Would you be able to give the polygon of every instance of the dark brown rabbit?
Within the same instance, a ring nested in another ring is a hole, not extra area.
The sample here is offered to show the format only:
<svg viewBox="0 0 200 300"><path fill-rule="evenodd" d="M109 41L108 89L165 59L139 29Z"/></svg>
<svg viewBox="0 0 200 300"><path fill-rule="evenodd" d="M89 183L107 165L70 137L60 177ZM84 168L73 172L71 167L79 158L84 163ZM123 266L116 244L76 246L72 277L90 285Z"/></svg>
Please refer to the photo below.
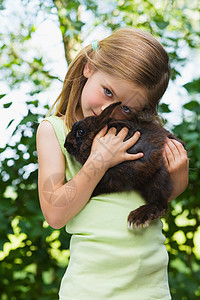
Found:
<svg viewBox="0 0 200 300"><path fill-rule="evenodd" d="M132 111L128 108L120 104L122 102L117 102L108 107L98 116L87 117L73 124L72 129L66 138L64 146L68 152L72 155L82 164L84 164L90 153L93 140L97 133L107 124L108 128L115 127L118 133L123 127L127 127L129 130L125 140L129 139L137 130L142 134L136 144L129 148L127 152L132 154L140 152L144 153L143 157L137 160L123 162L109 169L97 185L91 196L95 196L103 193L107 193L136 190L140 191L147 204L140 207L130 212L128 218L129 226L142 227L148 226L152 220L161 217L167 212L168 204L168 200L172 192L173 186L167 169L164 163L162 152L167 137L178 140L176 137L166 130L160 125L154 121L150 120L145 120L140 117L140 113Z"/></svg>

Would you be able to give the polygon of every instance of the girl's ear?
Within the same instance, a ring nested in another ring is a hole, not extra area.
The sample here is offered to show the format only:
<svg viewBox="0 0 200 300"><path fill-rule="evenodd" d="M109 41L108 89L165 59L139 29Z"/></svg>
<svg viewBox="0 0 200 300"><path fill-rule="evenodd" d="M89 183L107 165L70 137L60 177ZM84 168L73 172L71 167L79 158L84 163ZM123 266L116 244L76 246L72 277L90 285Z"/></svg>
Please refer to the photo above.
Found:
<svg viewBox="0 0 200 300"><path fill-rule="evenodd" d="M94 71L94 67L88 62L87 62L83 70L83 74L85 78L89 78L91 76Z"/></svg>

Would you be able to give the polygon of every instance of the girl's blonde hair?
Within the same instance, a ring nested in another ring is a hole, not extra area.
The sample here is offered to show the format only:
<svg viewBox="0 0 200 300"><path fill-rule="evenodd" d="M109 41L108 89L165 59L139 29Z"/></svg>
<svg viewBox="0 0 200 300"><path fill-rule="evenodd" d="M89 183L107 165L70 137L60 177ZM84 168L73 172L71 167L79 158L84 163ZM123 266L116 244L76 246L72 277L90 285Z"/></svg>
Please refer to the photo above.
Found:
<svg viewBox="0 0 200 300"><path fill-rule="evenodd" d="M157 115L157 109L160 98L162 97L168 85L170 74L169 58L168 55L162 46L152 35L137 29L126 28L124 29L119 29L108 37L98 42L98 48L93 51L91 44L82 49L71 64L66 75L61 93L51 108L48 115L49 115L56 103L57 105L54 115L59 116L64 116L64 120L70 130L73 123L77 121L75 112L80 105L82 91L87 79L83 75L83 71L86 63L88 62L96 69L121 78L138 86L146 89L147 100L146 103L145 111L150 111L152 115Z"/></svg>

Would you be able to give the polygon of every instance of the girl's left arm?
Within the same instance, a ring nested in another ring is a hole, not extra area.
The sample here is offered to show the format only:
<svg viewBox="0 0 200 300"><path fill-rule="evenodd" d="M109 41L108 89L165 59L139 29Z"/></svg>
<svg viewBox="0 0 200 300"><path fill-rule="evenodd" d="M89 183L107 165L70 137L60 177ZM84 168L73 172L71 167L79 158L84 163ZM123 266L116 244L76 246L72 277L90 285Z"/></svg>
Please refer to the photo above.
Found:
<svg viewBox="0 0 200 300"><path fill-rule="evenodd" d="M182 144L176 140L167 138L163 154L165 163L169 172L174 186L173 191L170 197L169 201L171 201L182 193L183 193L186 188L188 184L189 164L187 153Z"/></svg>

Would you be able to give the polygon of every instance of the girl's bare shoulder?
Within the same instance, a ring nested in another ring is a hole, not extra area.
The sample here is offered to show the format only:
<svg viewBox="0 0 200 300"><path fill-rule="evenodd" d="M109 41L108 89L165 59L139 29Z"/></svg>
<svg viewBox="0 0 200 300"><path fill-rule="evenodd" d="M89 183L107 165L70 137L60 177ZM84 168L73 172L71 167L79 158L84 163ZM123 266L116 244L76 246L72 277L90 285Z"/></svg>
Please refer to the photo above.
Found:
<svg viewBox="0 0 200 300"><path fill-rule="evenodd" d="M37 131L37 136L49 134L53 134L55 135L54 129L52 124L47 120L43 120L39 125ZM64 120L64 116L60 117L58 117L62 120Z"/></svg>
<svg viewBox="0 0 200 300"><path fill-rule="evenodd" d="M44 136L49 135L47 136L54 134L55 134L54 129L52 125L49 121L43 120L45 121L42 121L39 125L37 129L37 139Z"/></svg>
<svg viewBox="0 0 200 300"><path fill-rule="evenodd" d="M47 173L49 177L51 173L52 174L60 173L60 172L64 174L65 166L65 159L58 140L56 136L56 134L52 125L49 121L44 121L42 122L41 122L39 126L38 126L36 139L37 149L38 158L40 171L41 176L45 178L45 177Z"/></svg>
<svg viewBox="0 0 200 300"><path fill-rule="evenodd" d="M40 123L38 127L36 136L37 146L37 150L40 151L46 151L46 149L49 153L53 150L57 152L59 152L61 151L59 143L54 130L53 126L50 122L45 120Z"/></svg>

